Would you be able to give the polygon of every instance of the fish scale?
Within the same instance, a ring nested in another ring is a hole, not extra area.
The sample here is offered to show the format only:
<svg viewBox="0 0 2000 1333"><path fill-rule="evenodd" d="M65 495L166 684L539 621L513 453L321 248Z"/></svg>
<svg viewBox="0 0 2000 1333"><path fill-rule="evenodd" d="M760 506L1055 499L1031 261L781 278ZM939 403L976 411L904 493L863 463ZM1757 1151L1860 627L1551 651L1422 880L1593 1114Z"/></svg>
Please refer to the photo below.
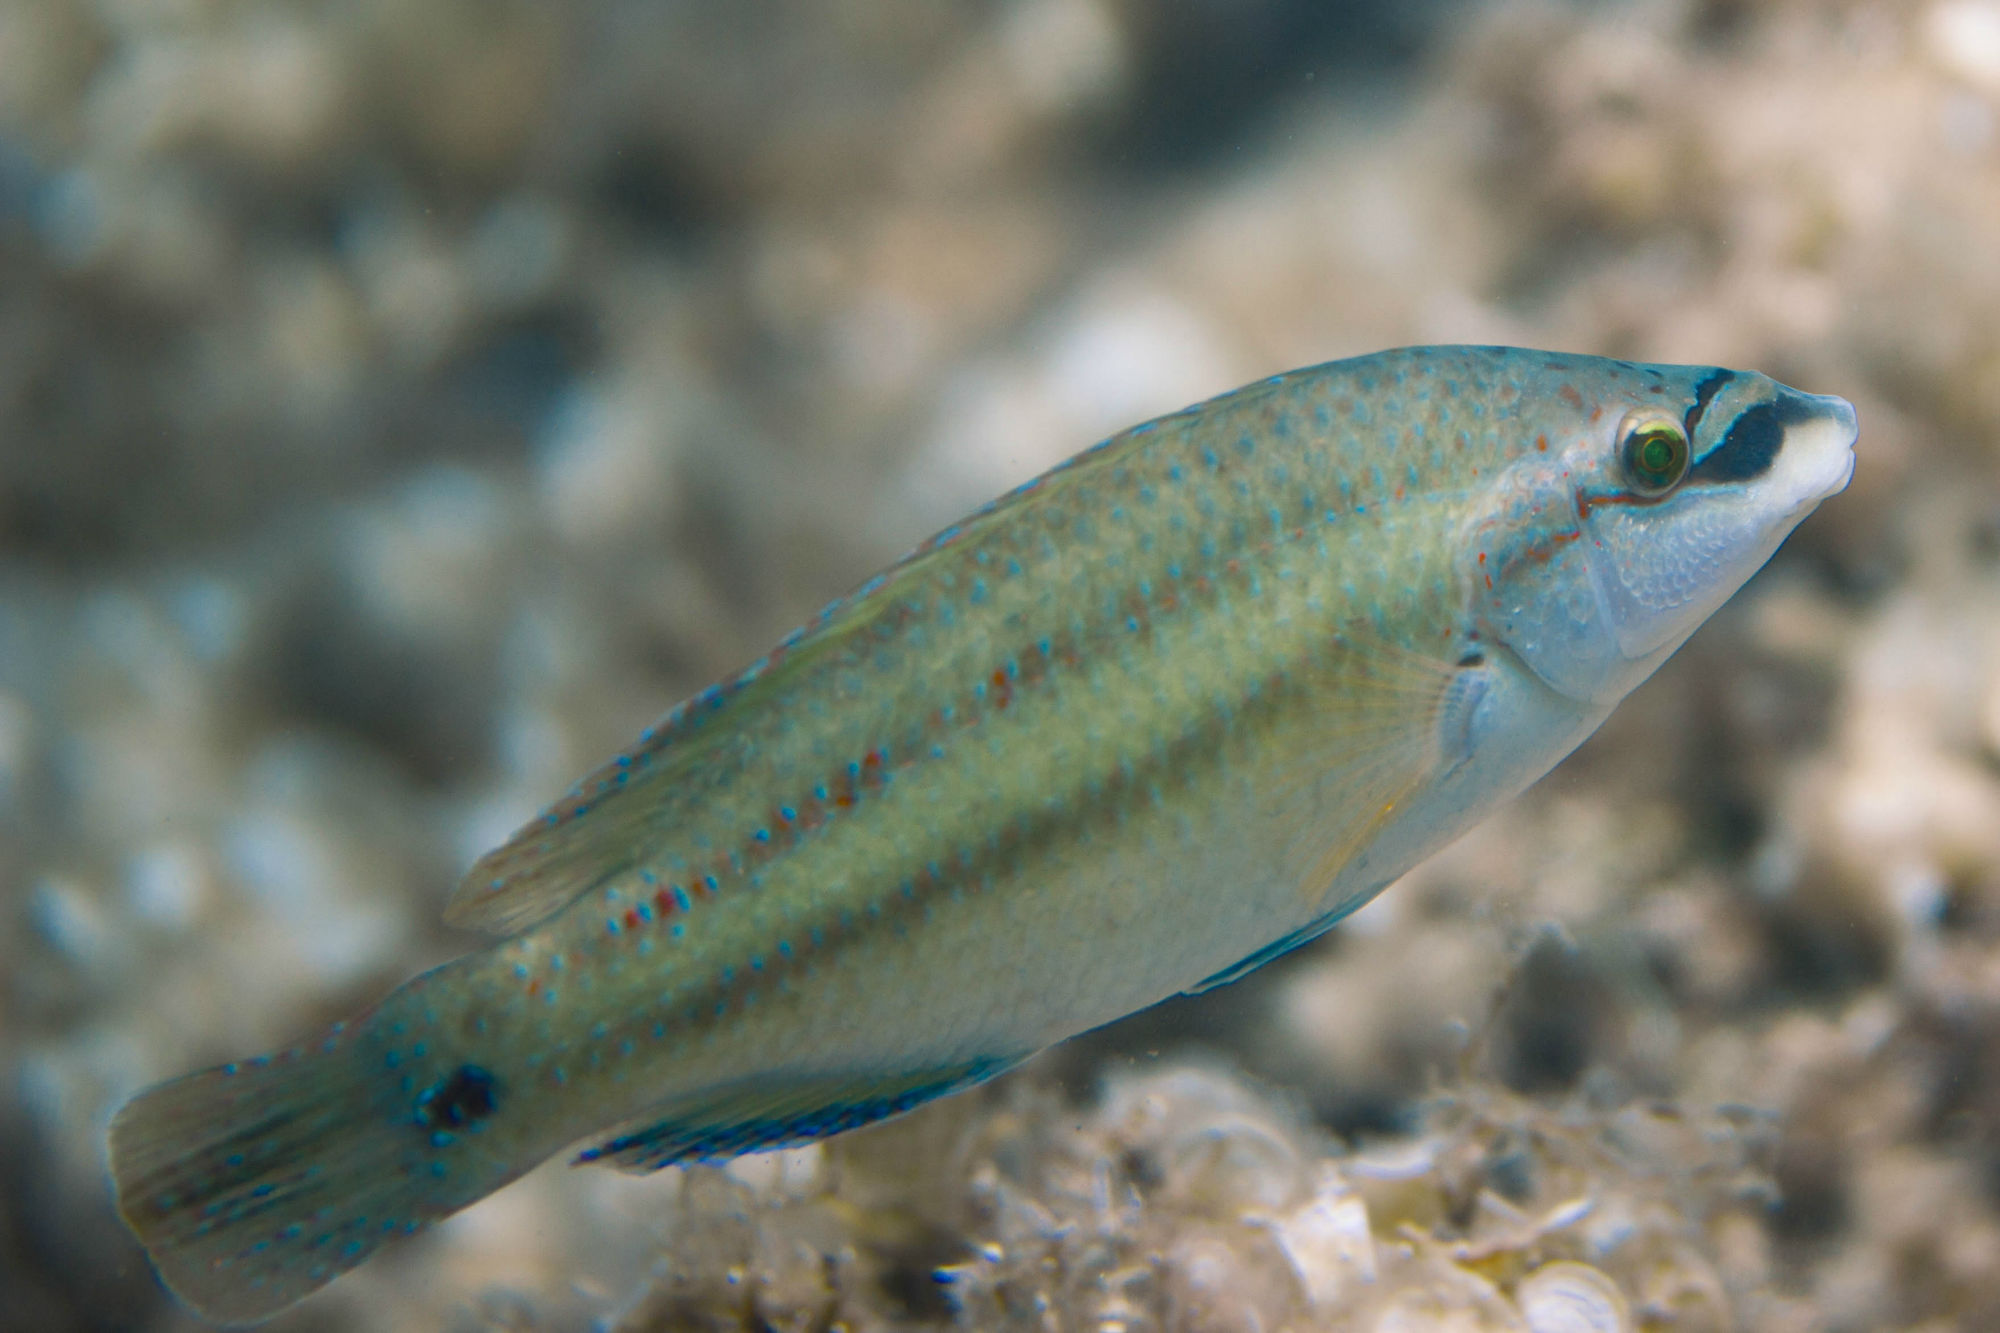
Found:
<svg viewBox="0 0 2000 1333"><path fill-rule="evenodd" d="M140 1094L114 1121L110 1148L123 1210L171 1287L212 1318L258 1319L307 1293L387 1240L445 1217L579 1139L598 1138L581 1156L638 1171L823 1137L991 1077L1042 1047L1178 992L1218 984L1315 935L1562 757L1715 606L1851 467L1852 410L1743 373L1489 348L1417 348L1280 375L1117 436L954 526L823 613L746 672L679 707L467 874L446 917L506 937L407 983L363 1016L273 1060L195 1074ZM1678 432L1684 486L1636 492L1621 451L1638 430Z"/></svg>

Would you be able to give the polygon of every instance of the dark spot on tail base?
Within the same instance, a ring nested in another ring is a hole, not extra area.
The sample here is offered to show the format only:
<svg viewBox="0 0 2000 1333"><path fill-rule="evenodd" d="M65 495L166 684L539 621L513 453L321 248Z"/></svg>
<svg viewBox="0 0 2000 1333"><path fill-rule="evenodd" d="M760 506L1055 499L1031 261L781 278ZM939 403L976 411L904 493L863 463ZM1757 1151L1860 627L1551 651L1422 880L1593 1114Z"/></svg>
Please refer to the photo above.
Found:
<svg viewBox="0 0 2000 1333"><path fill-rule="evenodd" d="M475 1065L462 1066L445 1080L425 1091L417 1102L418 1119L431 1130L443 1130L463 1128L491 1116L496 1106L494 1078L487 1071Z"/></svg>

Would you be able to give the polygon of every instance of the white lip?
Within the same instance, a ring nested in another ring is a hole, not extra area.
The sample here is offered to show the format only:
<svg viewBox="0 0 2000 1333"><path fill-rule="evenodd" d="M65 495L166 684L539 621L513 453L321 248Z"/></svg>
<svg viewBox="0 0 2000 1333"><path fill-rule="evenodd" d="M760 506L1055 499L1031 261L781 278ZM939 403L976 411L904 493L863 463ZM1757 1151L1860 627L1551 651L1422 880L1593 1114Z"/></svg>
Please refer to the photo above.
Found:
<svg viewBox="0 0 2000 1333"><path fill-rule="evenodd" d="M1788 425L1770 485L1772 494L1794 511L1811 507L1843 489L1851 478L1855 463L1853 447L1859 435L1855 410L1845 399L1830 395L1801 395L1819 408L1819 414L1808 420Z"/></svg>

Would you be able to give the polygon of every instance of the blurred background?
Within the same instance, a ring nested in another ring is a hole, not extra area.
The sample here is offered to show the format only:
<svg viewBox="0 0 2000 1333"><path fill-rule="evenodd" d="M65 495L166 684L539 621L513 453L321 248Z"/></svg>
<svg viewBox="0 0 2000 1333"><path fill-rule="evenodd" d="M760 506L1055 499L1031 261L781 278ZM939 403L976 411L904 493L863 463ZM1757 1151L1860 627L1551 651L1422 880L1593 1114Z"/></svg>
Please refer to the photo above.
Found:
<svg viewBox="0 0 2000 1333"><path fill-rule="evenodd" d="M1498 342L1753 368L1856 401L1864 427L1855 482L1558 773L1326 940L1241 984L1073 1042L997 1089L780 1166L634 1180L555 1165L375 1263L272 1327L313 1330L754 1327L1347 1327L1372 1297L1326 1302L1283 1211L1345 1152L1446 1145L1403 1173L1444 1200L1421 1226L1372 1201L1384 1275L1408 1252L1520 1304L1351 1327L1540 1329L1521 1270L1560 1254L1613 1275L1631 1328L1944 1329L2000 1324L2000 2L1849 0L547 0L0 0L0 1329L190 1329L110 1210L102 1143L115 1105L156 1078L285 1043L473 943L437 920L461 868L642 726L965 509L1116 429L1273 371L1410 342ZM1129 1175L1156 1235L1113 1267L1070 1256L999 1275L998 1197L1062 1218L1053 1177L973 1171L964 1147L888 1209L906 1224L892 1242L826 1203L892 1153L995 1126ZM1594 1198L1666 1179L1673 1197L1600 1234L1537 1222L1513 1250L1425 1250L1548 1193L1520 1164L1634 1106L1723 1126L1578 1178ZM1270 1200L1173 1206L1127 1142L1185 1106L1190 1141L1235 1143L1216 1117L1285 1145ZM1282 1249L1289 1312L1253 1318L1223 1296ZM804 1200L838 1222L772 1243L757 1221Z"/></svg>

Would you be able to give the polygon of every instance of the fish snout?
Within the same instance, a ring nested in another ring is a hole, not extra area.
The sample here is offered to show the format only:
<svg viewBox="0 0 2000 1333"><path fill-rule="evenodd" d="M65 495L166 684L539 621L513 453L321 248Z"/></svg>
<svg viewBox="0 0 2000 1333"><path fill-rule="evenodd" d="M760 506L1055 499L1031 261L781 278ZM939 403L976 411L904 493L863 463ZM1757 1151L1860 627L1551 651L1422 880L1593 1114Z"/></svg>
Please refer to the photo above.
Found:
<svg viewBox="0 0 2000 1333"><path fill-rule="evenodd" d="M1858 439L1858 419L1852 404L1837 395L1814 395L1784 389L1784 439L1773 489L1786 501L1789 513L1808 509L1845 488L1851 478L1855 463L1854 447Z"/></svg>

